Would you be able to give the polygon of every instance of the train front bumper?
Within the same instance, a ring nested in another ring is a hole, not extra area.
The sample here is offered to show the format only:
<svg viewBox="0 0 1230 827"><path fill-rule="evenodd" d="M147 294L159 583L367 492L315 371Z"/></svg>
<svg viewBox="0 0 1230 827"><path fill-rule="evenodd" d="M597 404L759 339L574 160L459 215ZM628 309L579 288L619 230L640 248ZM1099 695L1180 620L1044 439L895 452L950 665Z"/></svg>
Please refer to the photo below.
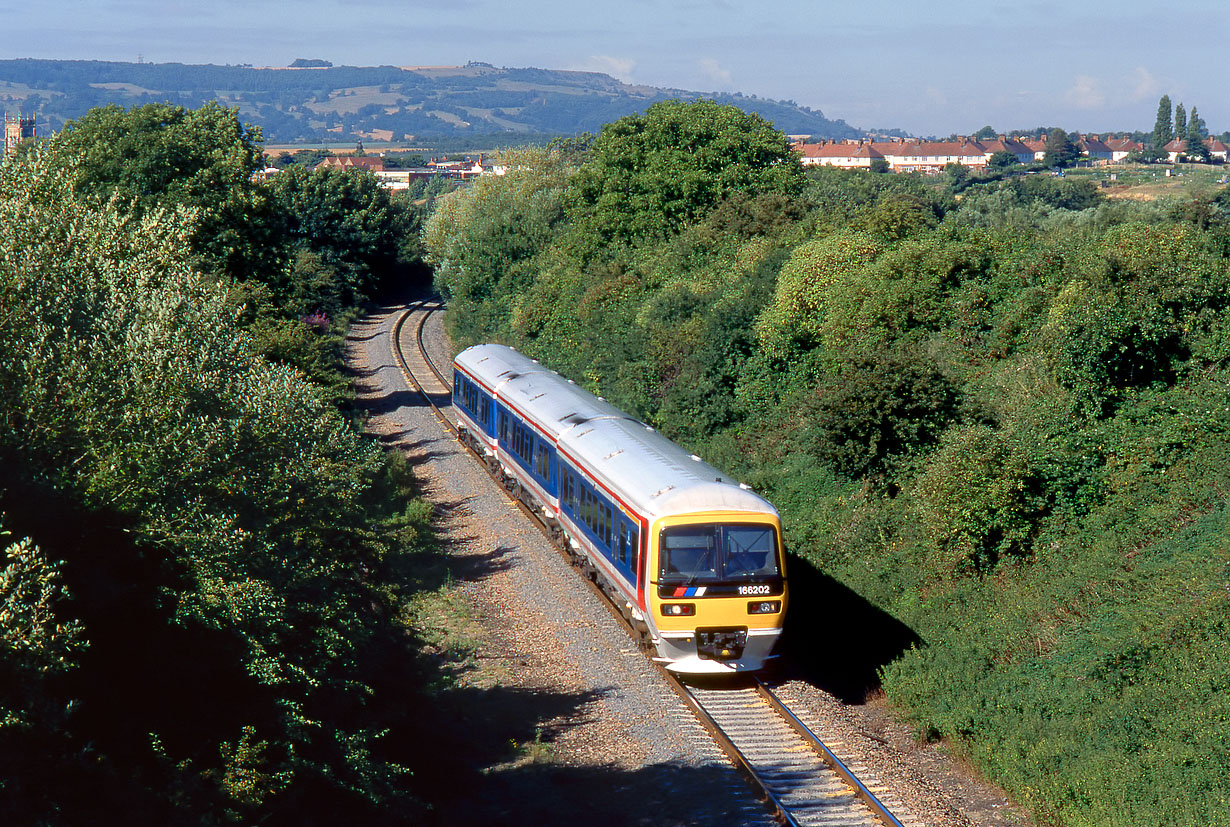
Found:
<svg viewBox="0 0 1230 827"><path fill-rule="evenodd" d="M723 644L736 644L737 637L721 633L734 630L703 630L680 632L663 632L655 642L658 656L655 660L664 664L668 670L683 674L724 674L755 671L763 668L769 660L776 657L772 652L781 634L781 628L769 629L748 629L741 649L736 645L723 647ZM723 656L722 651L728 651L733 656ZM704 633L718 631L717 635ZM699 644L697 631L701 633Z"/></svg>

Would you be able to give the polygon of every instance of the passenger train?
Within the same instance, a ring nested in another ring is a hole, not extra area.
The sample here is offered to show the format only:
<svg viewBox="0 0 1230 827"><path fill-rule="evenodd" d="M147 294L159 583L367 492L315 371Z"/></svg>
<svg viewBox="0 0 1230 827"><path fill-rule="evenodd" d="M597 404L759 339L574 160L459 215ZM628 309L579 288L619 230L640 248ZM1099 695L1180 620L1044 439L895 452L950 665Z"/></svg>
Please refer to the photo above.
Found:
<svg viewBox="0 0 1230 827"><path fill-rule="evenodd" d="M453 399L460 436L515 495L540 512L556 540L609 595L659 661L678 673L707 674L752 671L765 667L780 636L788 598L780 517L770 503L619 409L513 349L485 343L463 351L455 358Z"/></svg>

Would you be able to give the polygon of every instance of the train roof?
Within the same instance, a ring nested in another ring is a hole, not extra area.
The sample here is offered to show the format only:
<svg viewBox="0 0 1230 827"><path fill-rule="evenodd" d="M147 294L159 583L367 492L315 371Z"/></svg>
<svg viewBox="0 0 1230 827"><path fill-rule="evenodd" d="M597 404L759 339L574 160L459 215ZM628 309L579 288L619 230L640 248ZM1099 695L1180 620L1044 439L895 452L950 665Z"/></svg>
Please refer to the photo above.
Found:
<svg viewBox="0 0 1230 827"><path fill-rule="evenodd" d="M456 363L549 434L563 452L586 467L637 511L651 517L707 511L743 511L777 516L772 504L641 422L511 348L491 344L472 347L458 355Z"/></svg>

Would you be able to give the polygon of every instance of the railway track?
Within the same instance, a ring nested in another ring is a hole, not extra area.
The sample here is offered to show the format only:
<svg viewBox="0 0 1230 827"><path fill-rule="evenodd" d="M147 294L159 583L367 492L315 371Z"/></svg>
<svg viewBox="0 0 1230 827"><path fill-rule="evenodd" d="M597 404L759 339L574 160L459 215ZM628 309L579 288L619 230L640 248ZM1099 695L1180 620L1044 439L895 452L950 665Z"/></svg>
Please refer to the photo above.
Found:
<svg viewBox="0 0 1230 827"><path fill-rule="evenodd" d="M720 748L756 789L779 822L789 825L904 827L867 784L862 781L758 678L703 684L687 683L661 666L658 671L716 741ZM451 406L451 381L433 361L423 341L423 331L429 317L442 308L435 302L419 302L403 313L393 327L393 351L406 382L422 397L445 429L456 436L457 429L443 409ZM538 513L510 492L510 498L541 527L557 549L563 550ZM611 601L603 598L602 604L625 624L631 637L637 635ZM596 593L606 597L598 585L585 579Z"/></svg>

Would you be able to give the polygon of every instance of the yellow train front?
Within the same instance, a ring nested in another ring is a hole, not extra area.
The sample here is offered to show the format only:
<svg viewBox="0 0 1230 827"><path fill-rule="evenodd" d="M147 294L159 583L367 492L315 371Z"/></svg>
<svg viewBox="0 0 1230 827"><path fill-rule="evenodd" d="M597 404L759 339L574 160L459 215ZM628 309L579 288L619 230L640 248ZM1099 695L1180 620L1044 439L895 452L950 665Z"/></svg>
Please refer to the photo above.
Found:
<svg viewBox="0 0 1230 827"><path fill-rule="evenodd" d="M780 523L776 514L755 509L757 499L747 491L749 503L738 503L738 509L693 513L677 513L659 518L650 534L648 607L653 623L653 640L658 653L671 670L694 674L751 671L761 668L771 658L780 634L787 604L787 593ZM728 500L732 491L708 488L688 493L689 499L717 494Z"/></svg>
<svg viewBox="0 0 1230 827"><path fill-rule="evenodd" d="M670 670L696 674L730 673L759 670L771 659L782 630L788 596L779 514L768 501L625 413L510 348L489 344L475 346L456 356L454 367L454 406L461 436L523 500L535 504L572 550Z"/></svg>

